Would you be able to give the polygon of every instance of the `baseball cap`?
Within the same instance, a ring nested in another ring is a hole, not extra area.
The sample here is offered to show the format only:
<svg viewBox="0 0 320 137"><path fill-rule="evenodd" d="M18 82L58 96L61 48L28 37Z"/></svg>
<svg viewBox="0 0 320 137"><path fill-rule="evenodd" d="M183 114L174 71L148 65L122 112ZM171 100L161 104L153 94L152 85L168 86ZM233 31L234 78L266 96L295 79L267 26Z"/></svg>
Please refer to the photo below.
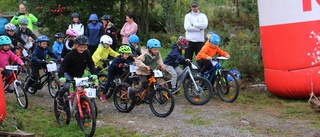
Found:
<svg viewBox="0 0 320 137"><path fill-rule="evenodd" d="M198 5L197 1L193 1L191 4L191 8L193 6L198 6Z"/></svg>

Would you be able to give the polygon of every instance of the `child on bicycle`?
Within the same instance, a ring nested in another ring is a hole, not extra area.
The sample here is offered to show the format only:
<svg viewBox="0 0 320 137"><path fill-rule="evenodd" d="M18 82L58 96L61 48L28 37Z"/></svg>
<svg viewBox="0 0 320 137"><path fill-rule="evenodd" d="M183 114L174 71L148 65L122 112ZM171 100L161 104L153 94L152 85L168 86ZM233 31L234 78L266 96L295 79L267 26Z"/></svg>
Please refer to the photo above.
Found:
<svg viewBox="0 0 320 137"><path fill-rule="evenodd" d="M3 78L11 74L13 72L9 70L5 70L6 65L10 64L9 63L9 60L13 62L15 62L21 65L22 66L24 65L23 61L10 50L11 44L11 40L8 36L2 35L4 36L0 36L0 70L2 74L2 78ZM14 90L12 89L14 88L9 87L8 90L9 92ZM7 83L8 81L4 82Z"/></svg>
<svg viewBox="0 0 320 137"><path fill-rule="evenodd" d="M122 45L119 49L120 56L118 56L114 59L110 65L108 70L107 81L105 85L105 88L103 89L103 93L100 97L100 98L102 102L106 101L107 97L106 98L106 94L108 91L110 86L116 75L120 75L126 72L123 71L123 65L126 64L130 64L134 62L134 60L132 56L129 55L132 53L130 46Z"/></svg>
<svg viewBox="0 0 320 137"><path fill-rule="evenodd" d="M67 53L72 50L72 48L74 44L74 39L77 35L78 37L78 34L75 30L71 29L67 29L66 31L66 35L67 35L64 41L65 41L65 45L62 52L61 57L64 58Z"/></svg>
<svg viewBox="0 0 320 137"><path fill-rule="evenodd" d="M47 47L49 42L49 38L47 36L43 35L40 35L37 40L38 44L35 48L32 54L30 63L32 71L32 75L30 80L28 81L27 82L27 86L32 87L34 87L39 84L38 81L40 74L39 76L39 71L40 69L44 69L48 68L45 66L47 65L46 58L47 54L56 59L60 59L48 48L50 47Z"/></svg>
<svg viewBox="0 0 320 137"><path fill-rule="evenodd" d="M155 69L158 64L161 68L161 69L165 71L166 69L164 64L163 63L161 55L159 51L159 48L161 48L161 44L159 40L152 38L147 41L147 48L143 47L141 48L142 50L142 54L137 58L135 62L137 67L138 67L136 70L136 75L137 73L140 82L137 88L128 87L128 98L131 99L135 96L136 93L141 92L145 89L147 88L148 82L148 77L146 77L150 75L150 72L148 71Z"/></svg>
<svg viewBox="0 0 320 137"><path fill-rule="evenodd" d="M135 34L133 34L129 36L128 41L129 42L128 45L128 47L129 45L132 51L132 55L135 57L137 57L141 55L141 52L139 48L138 44L140 40L138 36Z"/></svg>
<svg viewBox="0 0 320 137"><path fill-rule="evenodd" d="M56 40L53 44L52 49L56 56L58 56L58 58L61 58L62 50L63 52L64 45L63 41L65 36L63 33L59 32L55 34Z"/></svg>
<svg viewBox="0 0 320 137"><path fill-rule="evenodd" d="M32 48L33 45L32 44L33 41L37 39L37 37L28 27L28 20L25 18L21 18L20 21L21 28L20 26L16 32L16 35L17 33L18 37L20 37L27 43L31 43L29 44L28 44L24 47L28 49Z"/></svg>
<svg viewBox="0 0 320 137"><path fill-rule="evenodd" d="M16 30L16 26L10 23L9 23L5 25L6 35L7 36L11 39L12 44L10 45L12 46L11 51L15 53L17 48L18 48L18 43L19 41L22 45L26 45L26 43L22 38L17 35Z"/></svg>
<svg viewBox="0 0 320 137"><path fill-rule="evenodd" d="M174 92L176 92L177 91L176 84L178 76L179 75L182 73L182 70L178 64L187 65L187 62L190 62L190 59L185 59L184 55L183 57L182 54L182 49L184 49L188 48L189 44L186 38L182 36L180 36L177 41L176 44L173 45L172 48L171 52L168 54L164 61L165 67L166 65L166 70L170 73L172 77L172 82L171 80L172 87L171 91Z"/></svg>
<svg viewBox="0 0 320 137"><path fill-rule="evenodd" d="M201 70L201 72L202 74L207 71L211 69L213 66L211 62L215 54L219 54L217 55L222 56L229 58L230 58L230 56L229 54L218 47L221 41L221 40L220 36L214 33L208 37L208 40L197 55L196 58L196 60Z"/></svg>
<svg viewBox="0 0 320 137"><path fill-rule="evenodd" d="M107 66L104 66L103 60L105 60L110 56L114 57L114 58L120 54L116 52L111 48L110 49L110 45L112 45L113 41L111 37L107 35L103 35L100 39L100 43L97 49L92 56L92 61L93 59L94 63L98 70L100 70L106 67Z"/></svg>
<svg viewBox="0 0 320 137"><path fill-rule="evenodd" d="M80 35L75 38L75 44L73 48L65 57L61 63L60 66L58 74L59 78L64 78L68 80L72 80L75 77L80 77L84 74L84 70L88 67L90 69L90 73L92 74L96 74L95 72L95 68L93 60L92 60L90 52L87 50L88 46L88 39L85 35ZM70 87L70 83L65 83L63 87L59 92L58 94L57 101L59 101L65 93L66 92L68 91Z"/></svg>

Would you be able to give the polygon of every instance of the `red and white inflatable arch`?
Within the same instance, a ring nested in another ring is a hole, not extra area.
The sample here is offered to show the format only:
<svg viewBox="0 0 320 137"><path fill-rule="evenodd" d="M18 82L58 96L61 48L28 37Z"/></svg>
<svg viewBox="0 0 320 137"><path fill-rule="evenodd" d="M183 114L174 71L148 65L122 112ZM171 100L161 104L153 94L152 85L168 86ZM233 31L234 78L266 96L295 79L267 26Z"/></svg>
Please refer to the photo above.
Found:
<svg viewBox="0 0 320 137"><path fill-rule="evenodd" d="M265 82L268 89L275 95L287 98L308 98L312 90L314 91L315 95L320 96L320 0L258 0L259 15L260 31L262 47L262 52L264 67Z"/></svg>
<svg viewBox="0 0 320 137"><path fill-rule="evenodd" d="M4 118L5 120L6 114L6 103L4 91L3 86L2 76L0 72L0 122L1 124Z"/></svg>

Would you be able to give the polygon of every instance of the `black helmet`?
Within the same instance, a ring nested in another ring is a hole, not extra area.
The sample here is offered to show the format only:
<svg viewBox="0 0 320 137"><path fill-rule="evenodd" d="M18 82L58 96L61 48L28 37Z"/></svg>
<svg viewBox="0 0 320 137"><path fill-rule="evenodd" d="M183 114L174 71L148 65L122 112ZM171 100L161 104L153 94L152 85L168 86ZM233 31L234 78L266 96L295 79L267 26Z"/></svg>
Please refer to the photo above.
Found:
<svg viewBox="0 0 320 137"><path fill-rule="evenodd" d="M80 14L79 16L79 13L75 13L77 12L73 13L72 12L72 16L71 14L72 18L79 18Z"/></svg>
<svg viewBox="0 0 320 137"><path fill-rule="evenodd" d="M86 45L88 45L89 44L88 39L87 37L83 35L80 35L76 37L74 41L75 44Z"/></svg>
<svg viewBox="0 0 320 137"><path fill-rule="evenodd" d="M63 33L59 32L55 34L55 37L58 38L64 38L65 36Z"/></svg>

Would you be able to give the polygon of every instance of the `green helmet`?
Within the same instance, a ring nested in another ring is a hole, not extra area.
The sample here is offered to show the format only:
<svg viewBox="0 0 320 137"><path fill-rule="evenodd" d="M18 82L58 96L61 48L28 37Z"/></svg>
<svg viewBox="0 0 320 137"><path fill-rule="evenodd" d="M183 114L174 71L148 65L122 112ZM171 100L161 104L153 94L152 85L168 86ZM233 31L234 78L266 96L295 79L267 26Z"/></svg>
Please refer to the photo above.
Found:
<svg viewBox="0 0 320 137"><path fill-rule="evenodd" d="M5 45L12 44L12 43L11 39L7 36L3 35L5 36L0 36L0 46Z"/></svg>
<svg viewBox="0 0 320 137"><path fill-rule="evenodd" d="M126 45L122 45L124 46L120 46L119 51L121 53L127 53L131 54L132 52L130 47Z"/></svg>

